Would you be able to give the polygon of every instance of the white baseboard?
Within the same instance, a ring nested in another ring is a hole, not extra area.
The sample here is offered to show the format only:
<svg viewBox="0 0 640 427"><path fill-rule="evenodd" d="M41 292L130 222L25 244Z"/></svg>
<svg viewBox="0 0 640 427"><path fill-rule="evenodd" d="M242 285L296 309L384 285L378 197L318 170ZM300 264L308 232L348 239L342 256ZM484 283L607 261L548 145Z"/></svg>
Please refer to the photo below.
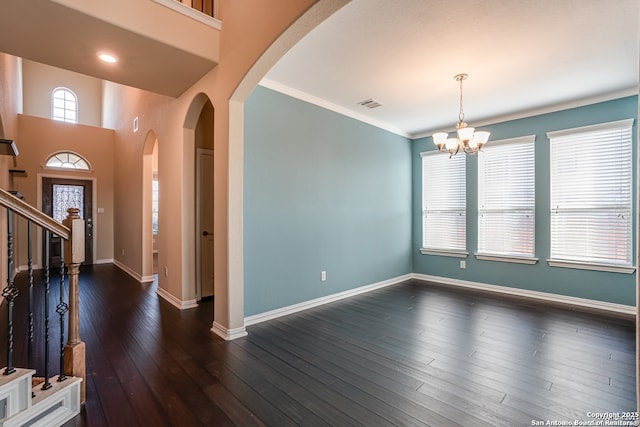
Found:
<svg viewBox="0 0 640 427"><path fill-rule="evenodd" d="M436 276L414 273L411 278L421 281L430 282L437 284L446 285L477 290L492 294L500 294L513 296L543 302L563 305L580 309L586 309L610 315L621 316L627 318L635 318L637 312L636 307L632 306L588 299L536 291L515 288L468 281Z"/></svg>
<svg viewBox="0 0 640 427"><path fill-rule="evenodd" d="M371 284L315 299L251 316L245 317L245 326L248 326L291 314L329 303L360 294L406 281L412 278L411 274L401 276L372 284Z"/></svg>
<svg viewBox="0 0 640 427"><path fill-rule="evenodd" d="M155 275L143 276L139 274L129 267L125 265L117 260L112 260L113 264L128 274L140 283L147 283L155 281Z"/></svg>
<svg viewBox="0 0 640 427"><path fill-rule="evenodd" d="M197 300L193 299L194 300L181 300L177 298L164 289L158 287L155 292L162 298L180 310L184 310L194 308L198 306Z"/></svg>
<svg viewBox="0 0 640 427"><path fill-rule="evenodd" d="M136 280L136 281L141 282L141 276L136 272L132 269L119 261L114 259L113 264L117 267L122 270Z"/></svg>
<svg viewBox="0 0 640 427"><path fill-rule="evenodd" d="M110 259L96 259L95 264L106 264L115 263L114 259L112 258Z"/></svg>
<svg viewBox="0 0 640 427"><path fill-rule="evenodd" d="M194 299L190 300L180 300L162 288L158 287L155 292L162 298L177 308L183 310L197 307L198 305L197 300ZM114 264L132 277L140 283L147 283L155 281L155 276L142 276L137 273L125 265L114 259Z"/></svg>
<svg viewBox="0 0 640 427"><path fill-rule="evenodd" d="M223 326L216 322L213 322L212 326L211 331L222 338L227 341L232 340L246 336L247 334L245 327L236 328L232 329L229 329Z"/></svg>
<svg viewBox="0 0 640 427"><path fill-rule="evenodd" d="M140 281L142 283L150 283L154 281L155 281L156 277L155 275L151 275L149 276L141 276Z"/></svg>

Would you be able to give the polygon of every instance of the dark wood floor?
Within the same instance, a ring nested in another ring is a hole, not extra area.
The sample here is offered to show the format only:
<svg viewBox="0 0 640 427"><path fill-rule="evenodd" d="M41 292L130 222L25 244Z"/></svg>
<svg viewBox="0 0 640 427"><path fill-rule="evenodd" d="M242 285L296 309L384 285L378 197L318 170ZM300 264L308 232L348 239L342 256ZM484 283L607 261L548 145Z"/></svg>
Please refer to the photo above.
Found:
<svg viewBox="0 0 640 427"><path fill-rule="evenodd" d="M397 285L248 328L249 336L227 343L210 332L213 301L206 301L198 308L181 312L156 296L154 285L141 285L110 264L85 268L81 272L82 337L87 346L87 402L81 413L69 426L248 426L252 425L369 426L472 426L535 425L535 421L593 420L592 415L604 412L635 411L635 328L631 322L496 299L417 283Z"/></svg>

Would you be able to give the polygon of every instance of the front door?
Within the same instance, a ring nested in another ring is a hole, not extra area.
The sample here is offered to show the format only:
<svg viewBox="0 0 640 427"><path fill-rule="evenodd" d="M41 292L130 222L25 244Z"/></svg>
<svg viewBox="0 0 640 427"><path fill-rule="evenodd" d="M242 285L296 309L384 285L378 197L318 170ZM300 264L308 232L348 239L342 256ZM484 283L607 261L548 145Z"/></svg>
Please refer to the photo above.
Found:
<svg viewBox="0 0 640 427"><path fill-rule="evenodd" d="M44 177L42 180L42 208L43 212L60 222L68 216L67 209L72 208L78 208L80 217L85 220L85 260L83 264L93 264L93 229L92 206L92 189L93 185L92 181L60 178L52 178ZM63 242L58 236L51 234L49 244L50 248L49 265L56 266L61 263L63 251ZM44 251L45 245L43 245L43 260L45 256Z"/></svg>

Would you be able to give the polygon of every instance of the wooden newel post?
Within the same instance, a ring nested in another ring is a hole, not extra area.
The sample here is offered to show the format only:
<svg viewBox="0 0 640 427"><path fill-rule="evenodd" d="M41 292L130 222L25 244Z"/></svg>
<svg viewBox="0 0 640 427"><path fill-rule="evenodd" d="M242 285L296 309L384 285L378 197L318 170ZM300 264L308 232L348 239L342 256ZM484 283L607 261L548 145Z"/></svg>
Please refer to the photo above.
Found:
<svg viewBox="0 0 640 427"><path fill-rule="evenodd" d="M86 380L85 343L80 340L79 309L79 298L78 279L80 264L84 261L85 251L85 227L84 220L79 217L79 209L71 207L68 211L68 216L62 223L71 230L71 238L64 243L64 258L67 269L69 287L68 338L64 350L64 375L82 378L80 399L82 404L86 401L85 392L86 388L85 384Z"/></svg>

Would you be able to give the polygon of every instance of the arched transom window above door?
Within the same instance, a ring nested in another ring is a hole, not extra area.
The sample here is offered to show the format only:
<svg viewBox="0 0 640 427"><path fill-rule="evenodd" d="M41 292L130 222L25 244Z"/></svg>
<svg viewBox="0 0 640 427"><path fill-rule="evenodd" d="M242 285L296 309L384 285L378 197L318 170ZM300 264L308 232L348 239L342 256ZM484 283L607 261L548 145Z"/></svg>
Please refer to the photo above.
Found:
<svg viewBox="0 0 640 427"><path fill-rule="evenodd" d="M48 168L65 169L70 169L90 171L91 169L89 162L79 154L68 151L60 151L62 152L57 152L49 156L44 166Z"/></svg>

